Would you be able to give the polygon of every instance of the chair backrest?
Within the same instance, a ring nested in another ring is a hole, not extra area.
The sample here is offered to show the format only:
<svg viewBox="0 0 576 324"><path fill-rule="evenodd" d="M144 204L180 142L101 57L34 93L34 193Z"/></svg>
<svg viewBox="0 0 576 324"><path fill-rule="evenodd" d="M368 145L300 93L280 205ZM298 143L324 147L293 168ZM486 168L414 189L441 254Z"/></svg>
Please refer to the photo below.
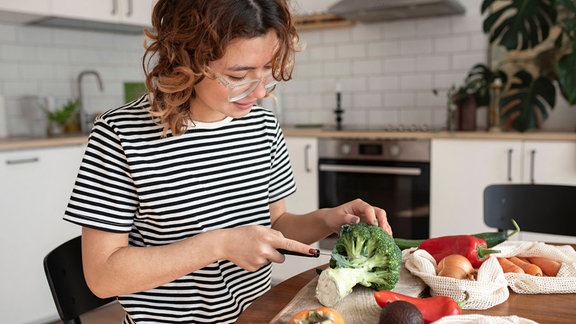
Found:
<svg viewBox="0 0 576 324"><path fill-rule="evenodd" d="M66 323L80 323L80 315L114 301L115 297L104 299L99 298L93 294L86 284L82 266L81 239L81 235L62 244L50 252L44 259L44 268L54 301L60 317Z"/></svg>
<svg viewBox="0 0 576 324"><path fill-rule="evenodd" d="M524 184L495 184L484 188L484 221L487 226L501 230L514 228L510 219L515 219L522 231L550 234L576 236L576 186L558 185Z"/></svg>

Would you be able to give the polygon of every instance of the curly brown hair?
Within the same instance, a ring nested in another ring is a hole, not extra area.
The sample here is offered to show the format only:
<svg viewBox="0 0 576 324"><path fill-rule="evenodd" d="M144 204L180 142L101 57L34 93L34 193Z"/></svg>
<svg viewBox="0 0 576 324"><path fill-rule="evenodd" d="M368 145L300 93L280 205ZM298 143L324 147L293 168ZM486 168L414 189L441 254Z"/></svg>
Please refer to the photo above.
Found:
<svg viewBox="0 0 576 324"><path fill-rule="evenodd" d="M207 74L206 68L210 62L221 59L231 41L238 38L252 38L264 35L273 29L278 38L278 47L272 59L272 72L277 80L289 81L292 77L294 58L299 40L286 0L159 0L154 8L152 16L152 28L144 31L148 39L143 59L143 66L146 77L146 85L152 100L152 115L159 117L164 129L164 136L169 130L176 135L185 133L187 123L192 119L189 108L191 100L196 96L194 88Z"/></svg>

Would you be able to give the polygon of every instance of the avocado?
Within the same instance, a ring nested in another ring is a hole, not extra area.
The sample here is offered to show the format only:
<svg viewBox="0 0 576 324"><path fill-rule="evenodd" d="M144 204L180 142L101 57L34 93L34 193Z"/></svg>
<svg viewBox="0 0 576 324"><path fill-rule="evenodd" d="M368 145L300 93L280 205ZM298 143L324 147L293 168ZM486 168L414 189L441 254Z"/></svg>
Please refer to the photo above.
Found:
<svg viewBox="0 0 576 324"><path fill-rule="evenodd" d="M379 321L380 324L423 324L424 320L423 316L419 309L414 305L408 302L404 301L395 301L385 306L381 311Z"/></svg>

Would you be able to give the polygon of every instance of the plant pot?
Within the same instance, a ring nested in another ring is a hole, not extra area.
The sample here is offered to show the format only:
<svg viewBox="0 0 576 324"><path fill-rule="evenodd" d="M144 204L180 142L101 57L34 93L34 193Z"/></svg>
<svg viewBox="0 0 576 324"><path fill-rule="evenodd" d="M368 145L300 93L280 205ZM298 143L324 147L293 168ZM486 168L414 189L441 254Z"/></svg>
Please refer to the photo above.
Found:
<svg viewBox="0 0 576 324"><path fill-rule="evenodd" d="M467 98L467 99L459 101L457 104L457 129L460 131L476 131L476 114L477 104L474 96L470 95Z"/></svg>
<svg viewBox="0 0 576 324"><path fill-rule="evenodd" d="M47 136L51 137L55 136L59 136L63 134L65 131L65 125L59 124L61 123L51 122L49 121L47 125Z"/></svg>

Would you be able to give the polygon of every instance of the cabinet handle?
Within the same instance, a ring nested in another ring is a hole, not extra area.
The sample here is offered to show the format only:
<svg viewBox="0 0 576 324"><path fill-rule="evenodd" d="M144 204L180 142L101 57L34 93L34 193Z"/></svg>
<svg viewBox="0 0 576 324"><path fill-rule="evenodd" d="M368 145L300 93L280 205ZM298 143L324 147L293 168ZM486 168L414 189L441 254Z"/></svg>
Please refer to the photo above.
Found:
<svg viewBox="0 0 576 324"><path fill-rule="evenodd" d="M117 15L118 11L118 0L112 0L112 8L111 15Z"/></svg>
<svg viewBox="0 0 576 324"><path fill-rule="evenodd" d="M531 184L534 184L535 182L535 158L536 150L532 149L530 153L530 180Z"/></svg>
<svg viewBox="0 0 576 324"><path fill-rule="evenodd" d="M513 149L509 149L508 152L508 163L507 167L508 179L509 182L512 182L512 157Z"/></svg>
<svg viewBox="0 0 576 324"><path fill-rule="evenodd" d="M341 172L356 173L377 174L400 175L414 176L418 176L422 174L422 170L420 168L410 167L393 167L371 166L358 166L354 165L332 164L319 164L319 171L332 172Z"/></svg>
<svg viewBox="0 0 576 324"><path fill-rule="evenodd" d="M311 173L312 171L310 167L309 162L310 155L309 153L311 149L311 145L307 144L304 149L304 156L305 162L304 160L305 166L305 170L307 173Z"/></svg>
<svg viewBox="0 0 576 324"><path fill-rule="evenodd" d="M127 17L131 17L133 14L133 0L128 0L128 7L126 15Z"/></svg>
<svg viewBox="0 0 576 324"><path fill-rule="evenodd" d="M21 164L34 163L39 162L39 158L35 157L33 158L26 158L10 160L6 160L5 164L6 163L8 165L16 165Z"/></svg>

